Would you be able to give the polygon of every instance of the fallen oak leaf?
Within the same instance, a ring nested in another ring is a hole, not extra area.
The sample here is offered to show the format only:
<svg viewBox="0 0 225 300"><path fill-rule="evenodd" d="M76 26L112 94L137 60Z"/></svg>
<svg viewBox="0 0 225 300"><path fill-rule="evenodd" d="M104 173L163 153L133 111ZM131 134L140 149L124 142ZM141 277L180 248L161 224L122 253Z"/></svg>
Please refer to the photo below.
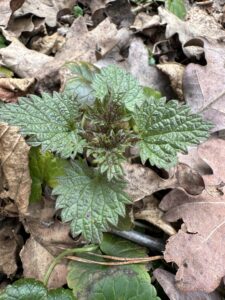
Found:
<svg viewBox="0 0 225 300"><path fill-rule="evenodd" d="M210 195L206 190L200 195L192 196L179 189L175 189L165 196L160 204L160 208L167 213L163 216L167 222L174 222L182 218L184 224L177 234L169 238L164 255L166 262L175 262L179 268L176 277L176 283L179 289L186 292L202 290L209 293L215 290L218 286L225 273L224 261L225 253L223 245L225 232L225 194L221 194L218 190L211 191Z"/></svg>
<svg viewBox="0 0 225 300"><path fill-rule="evenodd" d="M159 268L155 270L154 270L153 274L169 298L171 300L222 300L220 295L218 292L214 292L209 294L201 291L191 292L183 292L179 290L176 286L175 278L174 274L171 273L165 270Z"/></svg>
<svg viewBox="0 0 225 300"><path fill-rule="evenodd" d="M134 202L142 199L147 196L151 195L156 192L165 189L172 188L181 187L188 191L191 194L200 194L204 188L204 183L202 177L198 173L187 166L183 164L179 164L175 169L173 175L167 179L162 178L155 172L151 169L138 164L123 163L124 177L127 183L126 189L125 190L129 196Z"/></svg>
<svg viewBox="0 0 225 300"><path fill-rule="evenodd" d="M33 86L35 82L35 78L25 78L21 79L17 78L0 78L0 100L6 102L17 102L18 98L19 97L23 96L29 92Z"/></svg>
<svg viewBox="0 0 225 300"><path fill-rule="evenodd" d="M14 202L18 210L19 214L26 214L29 203L29 199L31 186L31 181L29 171L28 159L29 147L24 140L20 134L18 134L18 129L15 127L11 127L1 122L0 127L0 154L1 170L0 168L1 175L0 198L5 199L9 198Z"/></svg>
<svg viewBox="0 0 225 300"><path fill-rule="evenodd" d="M225 54L225 47L223 43L211 44L208 41L204 40L205 57L208 65L204 66L198 65L193 63L188 65L185 70L183 80L183 86L185 99L187 103L191 108L193 112L201 113L205 119L211 121L214 125L213 131L216 131L225 129L225 111L224 107L225 99L225 72L224 68Z"/></svg>
<svg viewBox="0 0 225 300"><path fill-rule="evenodd" d="M23 78L32 78L36 76L34 75L40 72L40 71L46 63L49 63L54 60L54 58L27 48L18 40L16 38L12 38L11 44L7 47L0 49L0 63L5 66L11 69L15 73L19 76Z"/></svg>
<svg viewBox="0 0 225 300"><path fill-rule="evenodd" d="M42 281L46 272L47 272L48 268L54 257L48 250L39 243L31 236L26 242L20 253L20 257L22 262L23 268L23 273L24 277L30 278L34 278L38 280ZM60 262L54 269L49 280L48 285L49 288L57 288L61 287L66 284L67 268L65 262Z"/></svg>
<svg viewBox="0 0 225 300"><path fill-rule="evenodd" d="M0 26L8 27L7 26L11 16L13 13L14 12L21 7L25 0L0 0L0 8L1 6L0 15Z"/></svg>

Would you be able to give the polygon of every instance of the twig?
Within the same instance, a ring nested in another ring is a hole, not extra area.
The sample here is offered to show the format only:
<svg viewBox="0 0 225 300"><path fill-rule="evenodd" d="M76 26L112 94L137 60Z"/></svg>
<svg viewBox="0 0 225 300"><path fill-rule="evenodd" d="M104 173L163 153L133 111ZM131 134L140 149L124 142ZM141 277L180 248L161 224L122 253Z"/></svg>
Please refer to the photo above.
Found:
<svg viewBox="0 0 225 300"><path fill-rule="evenodd" d="M111 266L126 265L131 264L135 264L148 262L152 261L159 260L163 259L163 256L155 256L144 259L140 258L133 258L133 260L124 261L116 262L101 262L87 259L79 257L73 256L67 256L66 258L71 260L85 263L92 264L102 265Z"/></svg>
<svg viewBox="0 0 225 300"><path fill-rule="evenodd" d="M119 261L131 261L131 262L135 260L142 260L143 262L147 261L147 262L149 261L149 257L143 257L133 258L125 257L127 258L114 256L107 255L103 255L91 252L89 253L87 253L93 256L100 257L105 259L109 259Z"/></svg>
<svg viewBox="0 0 225 300"><path fill-rule="evenodd" d="M133 9L132 8L132 13L137 14L143 10L144 10L150 6L154 1L150 1L145 4L140 5Z"/></svg>
<svg viewBox="0 0 225 300"><path fill-rule="evenodd" d="M114 230L114 229L110 232L116 235L124 238L134 242L140 245L151 249L156 250L161 252L164 251L165 247L164 243L161 240L133 230L128 231L124 231Z"/></svg>
<svg viewBox="0 0 225 300"><path fill-rule="evenodd" d="M47 286L48 284L49 279L52 272L57 264L60 263L61 260L69 255L71 255L77 253L84 253L93 251L99 248L95 245L93 246L92 246L80 248L67 249L65 250L56 257L54 258L49 267L46 273L45 274L43 281L44 285Z"/></svg>

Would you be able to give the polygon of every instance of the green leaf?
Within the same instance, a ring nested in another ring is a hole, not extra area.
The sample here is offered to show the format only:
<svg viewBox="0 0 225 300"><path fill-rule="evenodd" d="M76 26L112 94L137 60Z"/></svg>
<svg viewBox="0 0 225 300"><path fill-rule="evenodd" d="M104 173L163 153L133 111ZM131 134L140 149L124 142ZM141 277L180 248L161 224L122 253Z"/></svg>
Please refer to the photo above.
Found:
<svg viewBox="0 0 225 300"><path fill-rule="evenodd" d="M79 300L148 300L161 300L156 296L156 291L153 285L151 285L149 275L144 265L137 265L115 266L114 267L108 266L71 262L69 265L67 278L68 286L72 289L75 296L79 296ZM105 254L109 255L125 257L142 257L146 256L145 249L136 245L133 243L125 240L108 234L104 235L104 239L100 246L102 250Z"/></svg>
<svg viewBox="0 0 225 300"><path fill-rule="evenodd" d="M52 151L60 154L64 158L75 157L77 153L82 153L85 142L79 135L79 123L80 119L79 106L75 97L75 96L64 94L54 93L53 96L45 93L40 97L32 95L29 98L21 97L18 104L6 104L1 106L0 111L0 120L6 121L11 125L19 126L22 135L27 136L27 135L31 136L29 143L33 146L41 145L43 151L51 150Z"/></svg>
<svg viewBox="0 0 225 300"><path fill-rule="evenodd" d="M55 156L49 151L42 153L39 147L32 147L29 154L29 164L30 174L32 181L30 200L31 202L35 202L41 200L42 190L42 184L47 185L52 188L57 185L57 178L62 175L64 175L64 169L68 163L66 160L59 158Z"/></svg>
<svg viewBox="0 0 225 300"><path fill-rule="evenodd" d="M74 298L72 291L68 289L58 288L59 289L51 290L49 291L48 294L47 300L75 300L75 296Z"/></svg>
<svg viewBox="0 0 225 300"><path fill-rule="evenodd" d="M186 14L186 10L184 2L184 0L166 0L165 5L166 8L175 15L179 18L183 20L185 18Z"/></svg>
<svg viewBox="0 0 225 300"><path fill-rule="evenodd" d="M143 87L144 94L146 97L147 98L154 97L152 98L160 99L162 96L160 92L156 90L149 87Z"/></svg>
<svg viewBox="0 0 225 300"><path fill-rule="evenodd" d="M132 111L135 109L135 105L141 105L144 99L143 89L139 85L136 79L125 71L114 65L111 65L105 68L102 68L100 74L97 74L94 80L92 85L96 93L96 97L103 101L106 95L111 94L116 99L122 103L125 104L126 108Z"/></svg>
<svg viewBox="0 0 225 300"><path fill-rule="evenodd" d="M99 69L93 65L85 62L70 62L65 64L65 68L69 69L71 73L71 77L67 80L65 85L64 92L71 93L77 95L80 102L86 104L92 104L95 98L95 93L91 85L93 80L94 80L96 74L99 73Z"/></svg>
<svg viewBox="0 0 225 300"><path fill-rule="evenodd" d="M4 48L8 45L6 45L6 40L3 35L0 34L0 48Z"/></svg>
<svg viewBox="0 0 225 300"><path fill-rule="evenodd" d="M53 194L59 195L56 204L56 208L62 209L61 215L63 222L67 222L71 221L71 231L74 237L75 236L81 233L87 241L98 242L102 239L102 232L109 230L109 223L115 226L118 222L118 217L125 215L125 204L131 203L131 201L123 190L124 188L124 182L115 180L108 182L106 176L100 174L92 168L81 162L76 162L71 163L71 166L65 169L65 176L59 178L58 185L53 191Z"/></svg>
<svg viewBox="0 0 225 300"><path fill-rule="evenodd" d="M59 288L59 289L48 291L42 282L37 281L34 279L21 279L11 284L13 285L8 285L4 291L0 294L0 300L62 300L60 299L67 300L75 300L75 299L71 291Z"/></svg>
<svg viewBox="0 0 225 300"><path fill-rule="evenodd" d="M0 67L0 77L10 78L13 77L14 73L9 69L5 67L1 66Z"/></svg>
<svg viewBox="0 0 225 300"><path fill-rule="evenodd" d="M102 243L101 241L100 248L104 254L121 257L126 257L130 258L134 257L138 257L142 258L147 256L146 251L147 253L146 248L140 246L134 243L127 240L108 233L104 233Z"/></svg>
<svg viewBox="0 0 225 300"><path fill-rule="evenodd" d="M140 141L137 144L140 150L141 159L143 164L149 159L151 165L156 165L157 167L166 169L176 164L177 160L177 153L181 151L186 151L188 146L197 144L202 140L208 137L208 132L211 127L210 123L207 123L198 115L191 113L189 107L185 105L181 105L176 101L174 100L167 103L165 98L158 99L150 98L149 101L145 101L141 107L136 109L134 116L134 118L136 125L136 129L139 134Z"/></svg>
<svg viewBox="0 0 225 300"><path fill-rule="evenodd" d="M83 16L84 13L82 8L78 5L75 5L73 8L73 14L75 18L80 17L78 16Z"/></svg>

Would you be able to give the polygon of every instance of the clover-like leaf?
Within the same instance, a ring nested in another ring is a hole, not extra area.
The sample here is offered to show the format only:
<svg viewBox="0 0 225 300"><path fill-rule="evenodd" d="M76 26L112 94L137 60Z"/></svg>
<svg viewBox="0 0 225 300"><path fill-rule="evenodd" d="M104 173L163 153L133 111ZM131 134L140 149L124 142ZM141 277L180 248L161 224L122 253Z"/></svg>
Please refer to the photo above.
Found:
<svg viewBox="0 0 225 300"><path fill-rule="evenodd" d="M186 10L184 2L184 0L166 0L165 5L165 6L168 10L174 14L179 18L183 20L185 18L186 14Z"/></svg>
<svg viewBox="0 0 225 300"><path fill-rule="evenodd" d="M53 189L53 194L58 195L56 204L56 208L62 209L61 215L63 222L71 222L71 231L74 237L75 236L82 233L85 239L94 242L99 242L102 237L102 232L109 230L109 224L116 225L118 222L118 216L125 216L125 204L131 203L131 201L123 190L124 188L124 182L115 180L108 181L106 176L100 174L95 170L89 167L84 163L75 161L71 165L71 166L65 169L65 175L59 178L57 187Z"/></svg>
<svg viewBox="0 0 225 300"><path fill-rule="evenodd" d="M41 197L42 191L42 185L45 184L52 188L56 186L57 182L57 177L58 177L64 174L64 169L67 165L67 161L56 156L49 151L42 153L39 147L34 147L30 149L29 158L29 164L30 174L32 181L30 200L32 202L39 201Z"/></svg>
<svg viewBox="0 0 225 300"><path fill-rule="evenodd" d="M91 84L94 79L96 74L99 73L99 69L95 66L92 64L85 62L70 62L65 64L65 68L69 69L71 73L71 77L67 80L64 88L64 92L66 92L74 94L79 96L79 101L82 103L93 103L93 102L95 98L95 93L93 88Z"/></svg>
<svg viewBox="0 0 225 300"><path fill-rule="evenodd" d="M77 262L70 262L67 278L68 286L72 289L75 296L79 295L79 300L119 300L126 300L130 299L135 300L160 300L153 285L151 285L151 279L144 264L138 265L115 266L111 267L103 265L88 264ZM146 249L131 242L109 234L104 235L103 241L100 245L101 250L107 255L126 257L146 257ZM102 258L97 256L96 260L105 260Z"/></svg>
<svg viewBox="0 0 225 300"><path fill-rule="evenodd" d="M71 291L67 289L68 290L64 289L61 288L53 290L48 291L46 287L44 286L42 282L37 281L34 279L21 279L11 284L13 285L8 285L4 291L0 294L0 300L62 300L60 299L67 300L75 300L75 299Z"/></svg>
<svg viewBox="0 0 225 300"><path fill-rule="evenodd" d="M135 109L135 105L140 105L143 101L145 97L142 89L135 78L124 70L114 65L109 66L101 69L100 74L97 74L94 79L92 85L95 91L96 97L103 100L107 94L112 94L114 98L121 102L125 104L126 108L132 111Z"/></svg>
<svg viewBox="0 0 225 300"><path fill-rule="evenodd" d="M208 132L212 125L204 121L199 115L191 114L189 106L184 105L180 105L177 101L173 100L166 103L166 98L157 99L151 98L147 101L145 101L141 107L136 109L134 116L134 118L136 125L136 129L139 134L140 141L137 144L140 150L141 159L143 164L148 160L150 161L151 165L155 165L158 167L167 169L177 163L177 153L181 151L186 151L188 146L199 143L202 140L208 137Z"/></svg>
<svg viewBox="0 0 225 300"><path fill-rule="evenodd" d="M28 134L31 138L29 142L32 146L36 146L41 145L43 151L49 150L57 152L64 158L70 157L74 158L76 154L82 152L85 142L79 135L79 126L80 114L78 109L79 107L76 97L73 95L54 93L53 96L45 93L40 97L32 95L29 98L21 97L18 104L6 104L1 106L0 111L0 119L5 121L12 125L19 126L22 135L27 136Z"/></svg>

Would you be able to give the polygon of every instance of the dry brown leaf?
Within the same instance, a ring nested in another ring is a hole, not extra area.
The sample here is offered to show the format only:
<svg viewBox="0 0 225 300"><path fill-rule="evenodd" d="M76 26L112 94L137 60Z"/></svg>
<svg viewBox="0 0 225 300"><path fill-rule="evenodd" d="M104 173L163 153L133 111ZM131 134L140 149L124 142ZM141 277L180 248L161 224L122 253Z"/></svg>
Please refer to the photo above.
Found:
<svg viewBox="0 0 225 300"><path fill-rule="evenodd" d="M21 8L14 14L16 17L20 17L25 15L28 14L32 14L36 16L41 18L45 18L45 21L47 25L51 27L55 27L57 23L57 15L60 10L67 8L72 9L72 7L76 4L76 0L41 0L37 1L29 0L25 0L25 1Z"/></svg>
<svg viewBox="0 0 225 300"><path fill-rule="evenodd" d="M129 27L133 22L135 17L131 10L131 8L130 1L126 0L106 0L106 7L105 11L107 15L113 23L121 27Z"/></svg>
<svg viewBox="0 0 225 300"><path fill-rule="evenodd" d="M73 248L77 246L78 242L70 237L70 228L68 224L59 222L55 217L55 201L48 199L49 200L44 199L44 201L30 205L24 224L26 231L40 244L47 249L50 253L54 255L58 255L61 251L60 249L69 248Z"/></svg>
<svg viewBox="0 0 225 300"><path fill-rule="evenodd" d="M177 95L179 99L179 100L183 101L184 99L182 83L185 67L181 64L173 62L169 62L171 63L158 64L157 67L160 70L169 77L171 84L172 87L174 91Z"/></svg>
<svg viewBox="0 0 225 300"><path fill-rule="evenodd" d="M167 179L163 179L152 170L151 169L138 164L134 164L124 163L123 167L125 175L125 179L127 183L126 191L133 200L133 201L137 201L142 199L147 196L151 195L157 191L170 188L181 187L186 190L191 194L200 194L204 188L204 183L202 177L198 173L191 169L187 166L182 164L178 165L174 170L173 175Z"/></svg>
<svg viewBox="0 0 225 300"><path fill-rule="evenodd" d="M216 43L210 44L205 39L204 44L205 54L207 65L203 66L195 64L189 64L186 68L183 80L183 84L185 99L191 108L193 112L201 113L205 119L209 120L215 125L213 131L225 129L225 105L224 107L225 99L225 71L224 67L225 57L225 45L221 43L221 44Z"/></svg>
<svg viewBox="0 0 225 300"><path fill-rule="evenodd" d="M140 32L144 31L144 33L146 33L148 32L147 29L151 29L154 28L159 27L160 23L160 18L158 15L154 15L152 16L144 12L140 12L136 17L134 23L130 28L135 30L136 32Z"/></svg>
<svg viewBox="0 0 225 300"><path fill-rule="evenodd" d="M225 140L213 137L198 147L198 153L201 159L205 161L211 168L213 171L214 176L218 179L219 182L224 182L225 184L225 169L222 165L222 168L220 164L224 162L225 154Z"/></svg>
<svg viewBox="0 0 225 300"><path fill-rule="evenodd" d="M225 37L224 31L221 25L218 24L213 17L208 14L205 10L197 7L193 7L193 8L189 10L188 17L189 20L185 22L181 20L172 13L161 7L159 7L158 12L161 19L162 24L167 24L166 29L166 38L169 38L176 34L178 34L180 42L184 45L185 43L194 38L200 37L210 39L215 41Z"/></svg>
<svg viewBox="0 0 225 300"><path fill-rule="evenodd" d="M23 273L24 277L30 278L34 278L41 281L43 280L44 276L47 271L50 264L54 258L54 256L50 254L47 250L32 237L30 237L27 241L20 253L20 255L23 267ZM58 288L63 286L66 282L67 268L66 263L61 262L55 267L49 279L48 286L50 288Z"/></svg>
<svg viewBox="0 0 225 300"><path fill-rule="evenodd" d="M134 215L135 219L144 220L158 227L163 230L166 234L171 235L175 234L176 230L167 222L162 219L163 215L164 215L163 211L158 208L158 201L154 196L150 196L143 199L144 207Z"/></svg>
<svg viewBox="0 0 225 300"><path fill-rule="evenodd" d="M27 211L29 200L31 185L31 181L29 171L28 155L30 147L27 145L25 141L18 132L18 129L14 127L10 127L5 124L0 124L0 157L1 167L0 171L1 177L0 198L5 199L9 199L13 200L20 214L25 214Z"/></svg>
<svg viewBox="0 0 225 300"><path fill-rule="evenodd" d="M26 95L31 89L35 82L35 78L26 78L22 79L12 78L0 78L0 100L6 102L15 102L19 99L17 98Z"/></svg>
<svg viewBox="0 0 225 300"><path fill-rule="evenodd" d="M5 66L9 68L18 75L23 78L28 77L32 78L35 77L35 74L40 72L45 64L52 62L54 58L27 48L18 40L15 38L13 38L11 44L7 47L0 49L0 63Z"/></svg>
<svg viewBox="0 0 225 300"><path fill-rule="evenodd" d="M31 47L32 49L44 54L48 55L50 54L54 54L62 47L65 42L65 38L57 32L49 36L48 35L43 37L41 37L33 42Z"/></svg>
<svg viewBox="0 0 225 300"><path fill-rule="evenodd" d="M215 188L209 192L205 190L201 195L195 196L191 196L183 191L176 189L172 191L164 197L159 207L163 210L167 212L164 217L167 222L174 222L180 219L184 220L184 224L177 234L169 238L166 248L164 257L167 262L175 262L179 268L176 277L177 286L183 291L198 291L213 292L219 285L221 280L225 274L225 253L224 246L225 224L225 195Z"/></svg>
<svg viewBox="0 0 225 300"><path fill-rule="evenodd" d="M171 273L165 270L159 268L159 269L154 270L153 274L162 287L165 292L169 298L171 300L222 300L222 299L219 293L215 292L209 294L199 291L186 293L181 291L176 287L175 276Z"/></svg>
<svg viewBox="0 0 225 300"><path fill-rule="evenodd" d="M0 26L7 27L8 23L13 12L20 8L24 2L26 0L0 0Z"/></svg>
<svg viewBox="0 0 225 300"><path fill-rule="evenodd" d="M129 51L129 55L127 60L128 66L128 70L133 76L137 78L140 84L144 86L148 86L161 92L165 95L170 98L173 94L168 78L163 74L155 67L149 65L149 53L147 48L144 44L142 40L138 38L134 38L130 45Z"/></svg>
<svg viewBox="0 0 225 300"><path fill-rule="evenodd" d="M59 81L59 69L68 61L86 61L91 63L95 63L99 59L109 53L112 49L116 47L120 48L122 45L127 44L130 38L130 34L127 29L123 29L117 30L115 25L110 22L109 18L107 18L102 22L94 29L92 31L88 31L84 18L80 17L81 18L76 19L68 32L66 37L66 41L63 47L56 54L55 58L53 62L42 67L42 70L37 71L36 76L41 82L41 88L47 88L52 85L53 81Z"/></svg>
<svg viewBox="0 0 225 300"><path fill-rule="evenodd" d="M9 220L5 221L0 221L1 223L0 236L0 273L4 273L8 276L13 275L16 273L17 269L17 259L18 249L22 244L22 237L17 233L20 226L17 224L12 220Z"/></svg>

